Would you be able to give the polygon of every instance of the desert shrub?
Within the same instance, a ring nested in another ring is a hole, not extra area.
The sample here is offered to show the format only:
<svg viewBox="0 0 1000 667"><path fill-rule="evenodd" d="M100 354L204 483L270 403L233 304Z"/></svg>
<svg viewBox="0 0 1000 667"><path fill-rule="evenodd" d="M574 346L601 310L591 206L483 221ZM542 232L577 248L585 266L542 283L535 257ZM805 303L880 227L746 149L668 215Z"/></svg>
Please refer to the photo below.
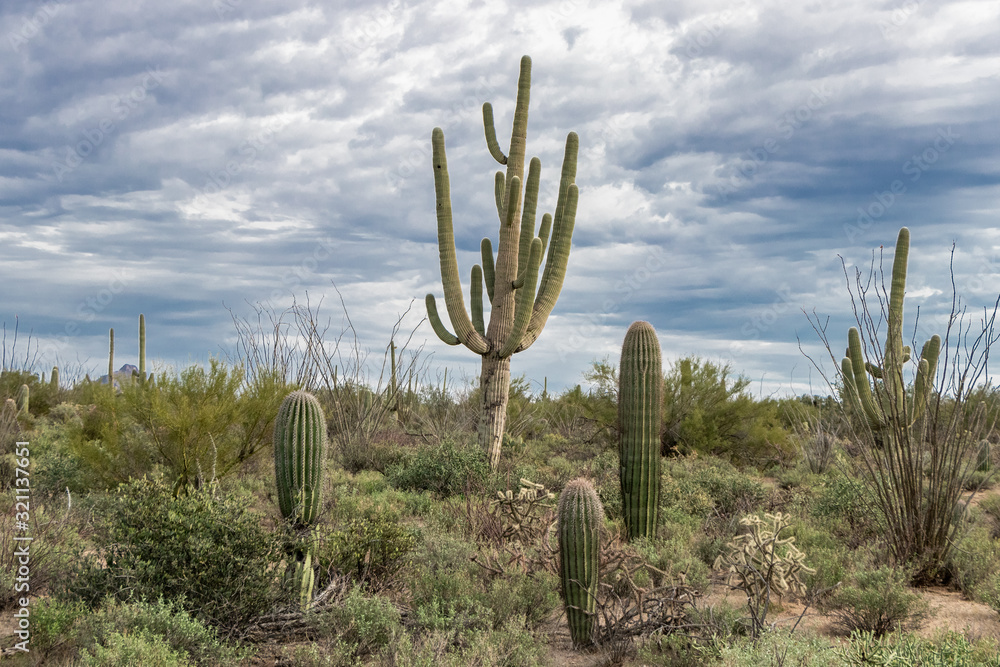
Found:
<svg viewBox="0 0 1000 667"><path fill-rule="evenodd" d="M798 667L829 667L839 664L834 648L821 637L813 636L790 632L785 629L776 629L763 633L757 640L747 637L743 637L728 641L715 638L703 652L703 657L713 656L718 667L759 667L763 665L794 665Z"/></svg>
<svg viewBox="0 0 1000 667"><path fill-rule="evenodd" d="M208 369L198 366L189 367L177 375L161 372L153 386L127 381L116 394L105 385L89 385L81 390L80 399L92 405L82 416L82 423L72 443L75 453L88 464L90 473L110 486L163 469L178 489L224 477L271 443L274 420L281 402L290 388L275 374L258 373L252 382L246 382L242 366L227 368L221 361L212 359Z"/></svg>
<svg viewBox="0 0 1000 667"><path fill-rule="evenodd" d="M812 504L812 515L823 522L834 534L847 541L849 546L856 547L877 537L883 529L884 520L880 508L873 497L872 489L846 477L839 475L823 487Z"/></svg>
<svg viewBox="0 0 1000 667"><path fill-rule="evenodd" d="M897 629L907 629L919 626L926 619L928 606L919 594L908 589L907 584L910 573L904 570L884 565L878 568L859 571L854 574L853 582L841 588L833 594L829 606L839 626L850 633L857 630L873 633L877 639Z"/></svg>
<svg viewBox="0 0 1000 667"><path fill-rule="evenodd" d="M18 526L19 516L24 507L17 505L16 496L9 491L0 495L0 587L0 609L6 609L14 605L19 598L27 596L33 599L39 594L47 592L63 579L81 542L73 514L56 500L43 505L33 494L28 499L28 531ZM14 538L21 536L29 536L33 538L30 544L29 581L17 580L19 569L23 564L17 550L29 543ZM26 583L31 589L22 588Z"/></svg>
<svg viewBox="0 0 1000 667"><path fill-rule="evenodd" d="M118 667L122 665L142 665L146 667L188 667L191 663L184 659L183 654L170 648L163 638L147 631L139 631L130 633L113 633L106 638L105 642L82 654L79 663L82 667Z"/></svg>
<svg viewBox="0 0 1000 667"><path fill-rule="evenodd" d="M1000 667L1000 660L997 656L997 644L995 640L970 641L965 635L952 631L941 632L930 638L922 638L915 635L896 632L892 635L880 637L872 632L858 631L852 633L849 644L837 650L844 664L850 667L868 665L919 665L929 667L950 667L962 665L982 665L986 667Z"/></svg>
<svg viewBox="0 0 1000 667"><path fill-rule="evenodd" d="M370 656L384 649L402 630L400 612L391 602L384 598L369 595L360 588L353 588L338 604L327 608L314 615L309 621L318 636L323 637L328 644L327 651L329 657L326 661L302 660L294 664L308 664L353 665L363 658Z"/></svg>
<svg viewBox="0 0 1000 667"><path fill-rule="evenodd" d="M320 568L332 569L349 575L370 591L378 591L390 585L399 571L410 564L410 555L417 543L417 533L400 524L398 516L383 510L373 510L353 519L330 535L319 557Z"/></svg>
<svg viewBox="0 0 1000 667"><path fill-rule="evenodd" d="M751 382L743 376L732 379L730 365L718 365L691 356L677 361L664 377L664 434L662 440L665 452L691 453L696 452L721 456L739 465L761 465L776 460L789 460L795 456L795 445L789 432L783 427L778 403L772 400L756 401L745 391Z"/></svg>
<svg viewBox="0 0 1000 667"><path fill-rule="evenodd" d="M400 489L429 491L442 498L458 494L469 488L481 488L486 484L490 476L488 459L484 451L475 445L463 445L451 440L445 440L438 444L422 447L398 464L391 466L386 472L386 477L390 484Z"/></svg>
<svg viewBox="0 0 1000 667"><path fill-rule="evenodd" d="M49 660L55 662L77 654L85 631L81 620L88 610L81 601L66 601L53 598L35 598L30 608L31 631L30 644L31 652L35 653L41 661Z"/></svg>
<svg viewBox="0 0 1000 667"><path fill-rule="evenodd" d="M954 582L970 599L982 599L978 593L981 587L987 584L997 570L997 564L1000 560L1000 544L991 535L990 528L986 525L973 525L965 532L952 551L948 568Z"/></svg>
<svg viewBox="0 0 1000 667"><path fill-rule="evenodd" d="M274 574L282 555L281 540L261 527L261 517L248 509L247 499L241 496L215 495L206 489L175 497L164 482L144 478L120 487L106 506L103 520L105 532L98 541L99 552L107 565L102 569L91 559L80 563L76 577L68 581L68 593L93 604L99 603L106 594L125 601L165 599L179 600L182 607L207 624L217 627L226 635L233 634L250 619L268 610L275 599Z"/></svg>

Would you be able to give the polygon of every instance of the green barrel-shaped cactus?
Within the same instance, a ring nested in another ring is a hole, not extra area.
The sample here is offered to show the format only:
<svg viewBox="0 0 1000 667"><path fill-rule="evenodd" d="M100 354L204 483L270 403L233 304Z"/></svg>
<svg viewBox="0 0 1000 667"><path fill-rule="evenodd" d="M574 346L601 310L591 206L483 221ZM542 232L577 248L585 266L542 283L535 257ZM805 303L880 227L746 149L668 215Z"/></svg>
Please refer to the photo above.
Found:
<svg viewBox="0 0 1000 667"><path fill-rule="evenodd" d="M596 622L596 598L599 574L600 531L604 516L603 507L595 490L588 480L580 478L568 483L559 497L557 523L560 560L561 592L572 640L575 646L585 646L592 643Z"/></svg>
<svg viewBox="0 0 1000 667"><path fill-rule="evenodd" d="M297 527L307 526L315 522L320 504L323 462L325 457L326 425L322 408L316 398L308 392L300 390L289 394L280 406L274 429L274 445L275 473L280 511L285 519Z"/></svg>
<svg viewBox="0 0 1000 667"><path fill-rule="evenodd" d="M623 505L623 512L629 540L639 537L654 537L657 527L661 474L660 435L663 393L663 381L660 345L653 327L646 321L637 321L631 325L625 337L621 355L619 377L619 428L620 482Z"/></svg>

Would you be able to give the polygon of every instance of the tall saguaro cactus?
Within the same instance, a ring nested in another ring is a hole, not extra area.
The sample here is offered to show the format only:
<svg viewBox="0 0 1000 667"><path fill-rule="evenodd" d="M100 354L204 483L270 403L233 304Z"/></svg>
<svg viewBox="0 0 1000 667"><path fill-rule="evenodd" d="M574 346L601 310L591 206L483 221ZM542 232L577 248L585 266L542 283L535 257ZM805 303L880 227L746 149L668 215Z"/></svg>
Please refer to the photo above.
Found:
<svg viewBox="0 0 1000 667"><path fill-rule="evenodd" d="M887 320L887 333L882 367L865 362L860 333L856 327L849 329L847 354L841 365L847 399L854 409L865 417L873 432L878 433L893 427L907 428L921 417L927 405L935 376L941 345L941 337L935 334L923 346L914 381L911 401L907 401L907 392L903 377L904 364L910 359L911 351L902 341L902 323L909 245L909 230L903 226L898 234L893 263ZM867 374L883 381L879 396L874 395Z"/></svg>
<svg viewBox="0 0 1000 667"><path fill-rule="evenodd" d="M559 497L557 524L560 559L561 592L572 640L575 646L585 646L592 643L592 636L596 623L596 598L599 576L600 531L604 516L603 508L598 495L589 481L580 477L568 483Z"/></svg>
<svg viewBox="0 0 1000 667"><path fill-rule="evenodd" d="M653 327L646 321L637 321L631 325L625 337L621 353L619 383L620 481L623 504L623 512L629 540L639 537L655 537L658 515L661 464L660 447L660 435L663 395L663 377L660 345Z"/></svg>
<svg viewBox="0 0 1000 667"><path fill-rule="evenodd" d="M479 441L487 452L493 469L498 466L507 410L510 380L510 356L526 349L538 338L558 298L565 277L579 194L575 181L579 140L573 131L567 136L555 215L543 214L537 236L534 235L541 165L538 158L531 158L526 178L524 172L531 69L531 59L525 55L521 61L509 154L504 155L496 138L492 106L487 102L482 109L488 150L499 163L506 166L506 174L498 171L495 177L495 197L500 226L496 258L489 237L481 242L482 265L472 267L470 300L472 316L466 311L458 269L453 227L449 177L442 129L433 129L432 142L440 266L447 311L455 334L451 333L440 319L433 294L426 295L427 316L440 339L450 345L462 344L482 357ZM490 307L489 325L484 322L483 286L484 281ZM548 252L539 282L539 273L546 248Z"/></svg>

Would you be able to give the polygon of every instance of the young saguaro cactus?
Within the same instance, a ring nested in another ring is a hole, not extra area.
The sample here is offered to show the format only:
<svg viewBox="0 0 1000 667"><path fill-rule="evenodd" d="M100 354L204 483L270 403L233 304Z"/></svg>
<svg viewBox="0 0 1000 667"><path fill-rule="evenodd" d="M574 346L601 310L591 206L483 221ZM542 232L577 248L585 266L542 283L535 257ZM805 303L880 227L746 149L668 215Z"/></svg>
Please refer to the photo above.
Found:
<svg viewBox="0 0 1000 667"><path fill-rule="evenodd" d="M907 227L902 227L898 234L893 263L887 320L887 333L882 367L865 362L860 334L856 326L849 329L847 357L842 360L841 366L847 399L852 408L865 416L872 431L878 432L895 427L908 428L920 418L926 408L933 385L941 346L941 337L935 334L923 346L913 385L912 401L906 401L907 392L903 377L904 366L911 356L910 348L903 345L902 335L903 304L905 291L910 233ZM866 374L871 374L876 380L881 379L883 387L877 394L873 392Z"/></svg>
<svg viewBox="0 0 1000 667"><path fill-rule="evenodd" d="M661 463L660 436L663 395L663 377L660 345L652 325L644 321L637 321L630 326L624 340L620 363L618 408L620 439L619 445L620 465L620 482L623 505L623 512L629 540L639 537L655 537L658 520Z"/></svg>
<svg viewBox="0 0 1000 667"><path fill-rule="evenodd" d="M560 560L561 592L572 640L575 646L591 645L596 624L596 598L599 575L600 531L604 516L604 511L598 495L589 481L581 477L568 483L560 495L558 503L557 525Z"/></svg>
<svg viewBox="0 0 1000 667"><path fill-rule="evenodd" d="M297 527L307 526L315 522L320 504L323 466L325 456L326 426L323 410L316 398L308 392L300 390L290 393L280 406L274 429L274 447L275 473L279 505L283 517Z"/></svg>
<svg viewBox="0 0 1000 667"><path fill-rule="evenodd" d="M489 237L481 242L482 264L471 268L471 315L466 311L458 269L453 226L450 187L443 130L434 128L432 142L440 266L446 307L455 334L450 332L439 317L434 295L426 296L427 315L437 336L448 345L462 344L482 357L479 444L487 451L492 468L498 467L509 394L511 356L528 348L539 336L559 296L566 272L579 195L575 180L579 142L576 132L567 135L555 215L543 214L536 238L535 225L541 165L539 158L531 158L526 178L524 168L532 59L525 55L521 60L509 153L504 156L496 137L492 107L488 102L482 107L487 145L492 157L506 167L506 174L498 171L495 176L495 200L500 224L499 243L495 259ZM484 322L483 286L484 281L490 306L489 325ZM539 273L547 245L548 254L539 282ZM522 211L522 181L524 188Z"/></svg>

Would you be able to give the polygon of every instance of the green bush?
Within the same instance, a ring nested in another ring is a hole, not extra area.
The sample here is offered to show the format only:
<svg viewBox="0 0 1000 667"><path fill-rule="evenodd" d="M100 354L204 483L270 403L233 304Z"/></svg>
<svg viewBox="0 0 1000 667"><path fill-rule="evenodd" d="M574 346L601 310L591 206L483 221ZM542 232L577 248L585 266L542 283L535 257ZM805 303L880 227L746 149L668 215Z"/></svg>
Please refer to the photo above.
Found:
<svg viewBox="0 0 1000 667"><path fill-rule="evenodd" d="M397 608L387 599L369 596L359 588L353 588L337 606L332 606L314 615L310 620L310 624L315 630L317 635L324 638L329 644L327 651L331 659L324 661L300 660L294 664L308 664L355 665L362 658L373 655L385 648L402 632L401 617Z"/></svg>
<svg viewBox="0 0 1000 667"><path fill-rule="evenodd" d="M489 463L484 451L475 445L461 445L447 439L440 444L422 447L398 464L390 466L386 472L386 477L390 484L400 489L409 490L427 490L442 498L462 493L469 488L483 488L490 478Z"/></svg>
<svg viewBox="0 0 1000 667"><path fill-rule="evenodd" d="M731 380L732 371L728 364L719 365L693 357L677 360L666 374L664 384L664 433L662 441L665 452L714 454L723 457L738 465L762 465L769 462L791 460L796 454L796 445L789 432L783 426L779 404L772 400L755 401L746 391L751 381L741 376Z"/></svg>
<svg viewBox="0 0 1000 667"><path fill-rule="evenodd" d="M252 382L246 382L242 366L227 368L221 361L213 359L208 369L198 366L189 367L177 375L161 373L154 386L127 381L116 395L105 385L88 384L79 390L79 399L93 406L82 415L82 425L77 428L72 444L74 451L89 467L89 472L108 487L163 469L178 489L224 477L271 443L274 420L281 402L290 388L276 374L258 374Z"/></svg>
<svg viewBox="0 0 1000 667"><path fill-rule="evenodd" d="M943 632L930 639L897 632L890 636L878 637L874 632L853 632L849 644L837 651L847 667L860 667L868 665L906 666L917 665L924 667L953 667L969 665L988 667L1000 667L1000 659L997 655L997 645L995 640L980 640L972 643L964 634L952 631Z"/></svg>
<svg viewBox="0 0 1000 667"><path fill-rule="evenodd" d="M269 610L275 598L275 572L282 556L281 541L261 526L261 517L248 509L247 497L222 495L216 499L208 489L174 497L165 483L144 478L120 487L105 509L104 532L98 539L99 552L107 565L102 569L93 558L80 564L77 575L68 582L69 593L96 605L107 593L121 600L153 600L161 598L176 600L196 617L230 634L235 633L253 617Z"/></svg>
<svg viewBox="0 0 1000 667"><path fill-rule="evenodd" d="M100 644L90 651L85 652L81 657L79 664L83 667L120 667L124 665L141 665L145 667L188 667L191 663L185 660L182 654L171 649L162 638L146 631L139 631L132 633L113 633L106 639L104 644Z"/></svg>
<svg viewBox="0 0 1000 667"><path fill-rule="evenodd" d="M417 533L400 524L398 517L390 512L375 510L353 519L331 534L320 554L319 563L321 568L333 569L351 576L370 591L378 591L390 584L400 570L410 564L410 555L417 543Z"/></svg>
<svg viewBox="0 0 1000 667"><path fill-rule="evenodd" d="M919 594L908 589L909 573L903 570L884 565L878 568L855 572L853 583L843 587L834 594L829 605L838 624L847 631L852 632L858 630L872 633L879 638L890 632L919 626L927 616L928 606Z"/></svg>

